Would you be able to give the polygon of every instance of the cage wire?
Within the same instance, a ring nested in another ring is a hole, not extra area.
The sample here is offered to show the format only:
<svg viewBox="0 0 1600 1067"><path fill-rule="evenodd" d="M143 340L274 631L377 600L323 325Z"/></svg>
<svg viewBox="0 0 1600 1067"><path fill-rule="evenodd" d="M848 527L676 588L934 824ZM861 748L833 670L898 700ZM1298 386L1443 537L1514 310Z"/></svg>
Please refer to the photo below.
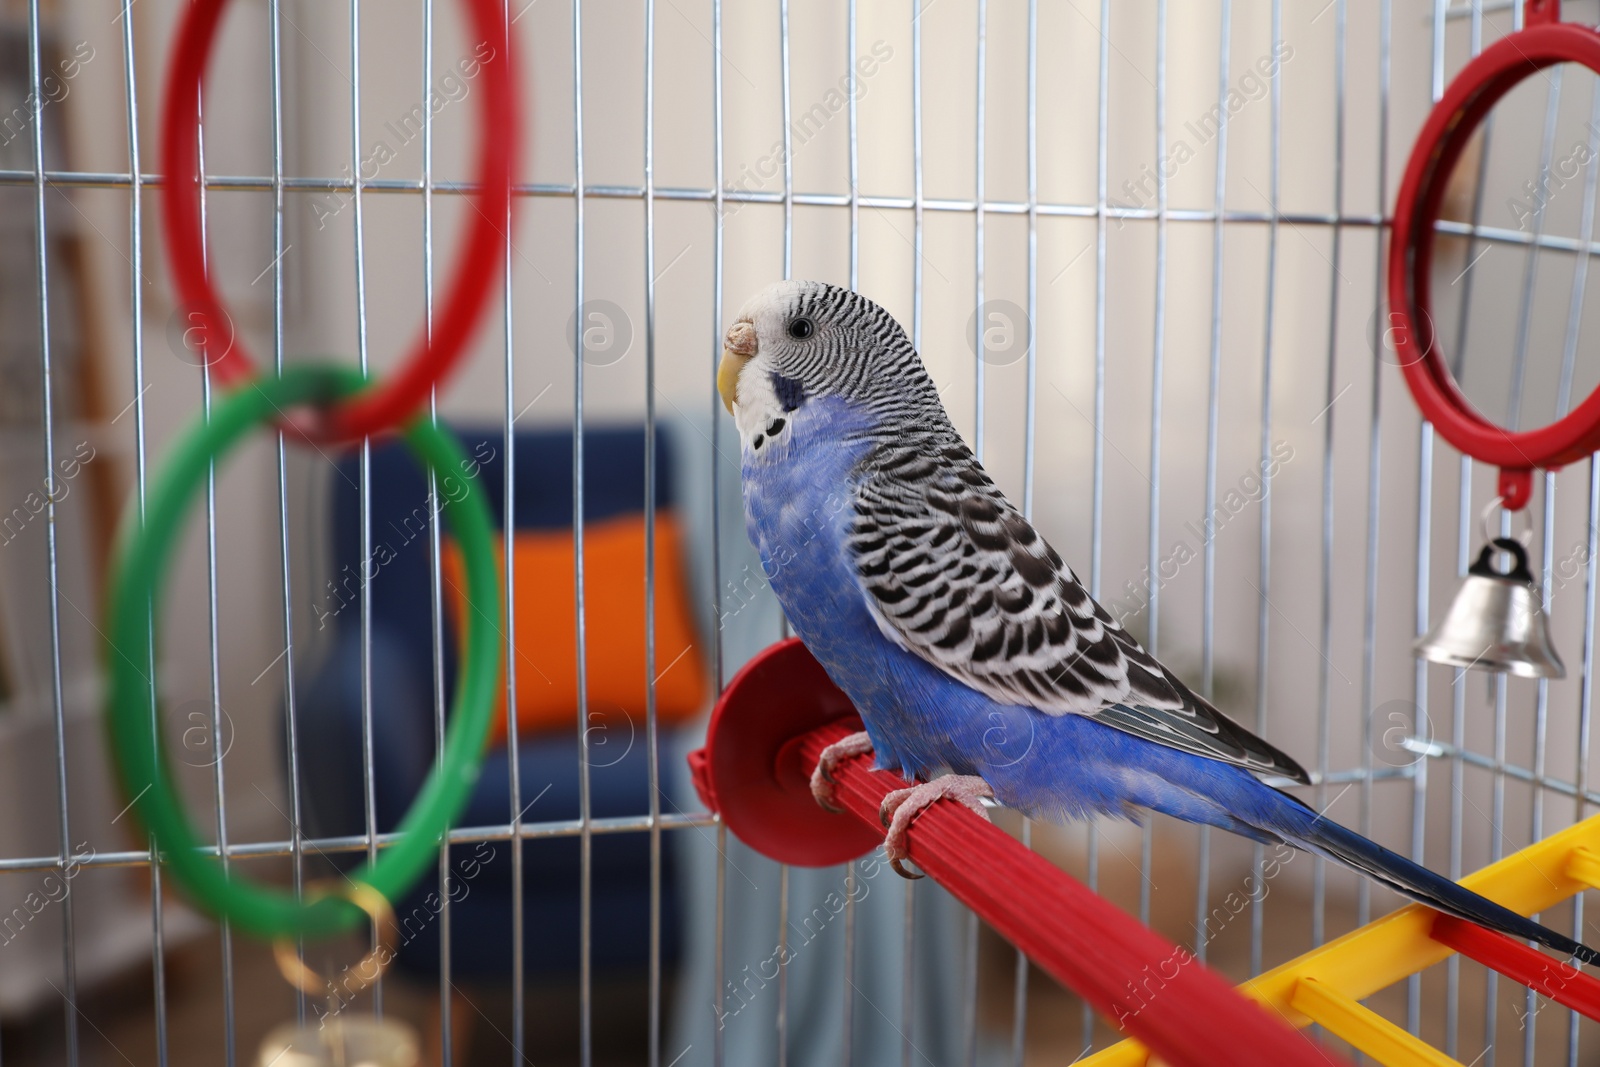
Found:
<svg viewBox="0 0 1600 1067"><path fill-rule="evenodd" d="M529 135L502 301L431 413L491 428L508 456L517 431L637 422L670 432L706 658L720 683L783 625L742 537L735 439L712 380L723 326L748 293L778 277L817 277L864 290L908 327L955 421L991 472L1120 619L1203 694L1315 770L1308 803L1455 878L1591 813L1591 705L1600 470L1591 460L1537 480L1534 557L1567 679L1535 683L1423 665L1409 646L1443 611L1473 553L1495 474L1439 445L1405 392L1383 305L1385 222L1414 133L1456 69L1522 20L1520 4L1225 0L1141 5L923 0L897 4L510 3ZM173 433L214 397L169 289L158 233L157 113L178 0L11 2L5 8L2 182L5 544L0 553L8 812L0 822L0 1054L6 1062L249 1062L261 1025L319 1010L262 972L265 949L198 919L151 861L112 784L98 727L100 586L108 531L125 501L137 507ZM681 749L644 708L625 724L648 752L650 804L624 816L595 817L587 789L596 746L623 739L585 703L579 652L578 817L544 816L537 782L513 778L504 821L457 828L454 845L560 838L579 841L580 968L559 981L528 979L523 852L511 847L510 967L495 1016L451 970L450 854L438 866L443 964L428 987L383 982L369 1006L433 1017L428 1062L454 1062L470 1024L473 1062L546 1061L554 1029L586 1065L625 1015L644 1019L643 1058L657 1066L741 1061L727 1018L759 992L768 1062L935 1062L919 1033L943 1025L950 1062L1064 1062L1117 1036L925 884L888 885L864 861L826 874L844 888L843 917L801 972L816 876L762 867L685 788ZM277 364L324 351L381 375L433 306L469 189L475 53L453 4L273 1L230 5L207 85L203 161L210 264L244 334ZM217 473L181 550L154 676L188 795L229 864L301 887L390 840L375 825L370 582L355 583L366 697L362 834L307 834L295 693L328 652L330 456L262 435ZM1599 382L1588 282L1600 142L1600 82L1586 69L1552 69L1503 101L1451 184L1434 292L1453 369L1476 405L1524 428L1551 420ZM1389 891L1311 856L1272 866L1262 846L1170 822L1059 827L1001 820L1009 830L1238 981L1397 907ZM1371 999L1370 1005L1463 1062L1582 1063L1596 1057L1595 1025L1457 957ZM597 1001L592 949L594 842L610 834L649 839L651 931L635 993ZM445 616L433 526L431 704L443 729ZM1593 943L1582 896L1542 920ZM678 856L684 916L662 912L665 854ZM576 448L577 560L584 567L583 447ZM752 988L748 968L777 945L775 974ZM680 961L664 957L662 929L683 927ZM1565 17L1600 22L1595 3L1571 2ZM862 902L869 877L893 929ZM101 991L140 974L121 1001Z"/></svg>

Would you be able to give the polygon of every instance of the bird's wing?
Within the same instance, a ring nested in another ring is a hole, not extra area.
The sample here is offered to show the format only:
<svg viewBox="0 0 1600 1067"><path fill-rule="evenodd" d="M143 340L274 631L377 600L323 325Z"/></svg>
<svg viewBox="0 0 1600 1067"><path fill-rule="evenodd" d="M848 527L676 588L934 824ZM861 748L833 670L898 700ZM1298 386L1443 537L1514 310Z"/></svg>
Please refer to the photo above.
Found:
<svg viewBox="0 0 1600 1067"><path fill-rule="evenodd" d="M1168 672L1092 597L1057 553L1007 500L960 441L934 445L910 441L879 448L862 467L848 532L848 549L862 590L880 628L891 640L1001 703L1034 707L1049 714L1082 713L1133 735L1257 772L1307 781L1307 774L1294 760L1229 719Z"/></svg>

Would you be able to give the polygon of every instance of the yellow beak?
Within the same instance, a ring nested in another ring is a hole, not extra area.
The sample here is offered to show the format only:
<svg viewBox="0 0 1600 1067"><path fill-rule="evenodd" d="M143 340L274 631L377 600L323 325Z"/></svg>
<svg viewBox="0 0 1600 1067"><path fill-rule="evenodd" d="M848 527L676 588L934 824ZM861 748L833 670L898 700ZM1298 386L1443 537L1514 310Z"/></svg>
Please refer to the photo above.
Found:
<svg viewBox="0 0 1600 1067"><path fill-rule="evenodd" d="M717 377L718 390L731 416L737 396L736 388L739 376L744 366L756 355L758 347L757 331L749 320L741 318L733 323L727 331Z"/></svg>
<svg viewBox="0 0 1600 1067"><path fill-rule="evenodd" d="M717 379L718 391L729 414L733 414L733 406L735 402L737 381L744 366L753 357L740 355L724 347L718 370Z"/></svg>

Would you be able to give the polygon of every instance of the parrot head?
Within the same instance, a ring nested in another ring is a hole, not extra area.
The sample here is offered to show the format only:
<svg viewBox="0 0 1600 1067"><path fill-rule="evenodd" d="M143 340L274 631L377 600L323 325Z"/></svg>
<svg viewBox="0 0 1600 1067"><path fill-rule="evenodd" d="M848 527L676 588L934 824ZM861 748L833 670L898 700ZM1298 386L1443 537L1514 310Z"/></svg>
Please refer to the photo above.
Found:
<svg viewBox="0 0 1600 1067"><path fill-rule="evenodd" d="M864 402L913 399L939 407L937 394L905 332L888 312L858 292L817 281L783 281L764 288L747 301L726 331L717 387L729 413L741 417L736 408L771 408L770 415L793 411L808 399L829 396Z"/></svg>

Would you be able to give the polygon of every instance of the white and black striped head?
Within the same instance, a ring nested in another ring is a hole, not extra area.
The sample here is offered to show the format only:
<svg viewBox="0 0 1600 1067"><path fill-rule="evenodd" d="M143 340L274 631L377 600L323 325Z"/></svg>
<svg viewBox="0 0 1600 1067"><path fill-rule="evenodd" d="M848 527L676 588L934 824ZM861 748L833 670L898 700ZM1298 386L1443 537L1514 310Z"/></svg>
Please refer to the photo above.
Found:
<svg viewBox="0 0 1600 1067"><path fill-rule="evenodd" d="M869 299L847 289L817 281L788 281L772 284L750 298L727 330L718 377L719 393L742 429L752 433L820 398L836 397L863 405L888 424L904 419L944 418L936 390L903 329L888 312Z"/></svg>

